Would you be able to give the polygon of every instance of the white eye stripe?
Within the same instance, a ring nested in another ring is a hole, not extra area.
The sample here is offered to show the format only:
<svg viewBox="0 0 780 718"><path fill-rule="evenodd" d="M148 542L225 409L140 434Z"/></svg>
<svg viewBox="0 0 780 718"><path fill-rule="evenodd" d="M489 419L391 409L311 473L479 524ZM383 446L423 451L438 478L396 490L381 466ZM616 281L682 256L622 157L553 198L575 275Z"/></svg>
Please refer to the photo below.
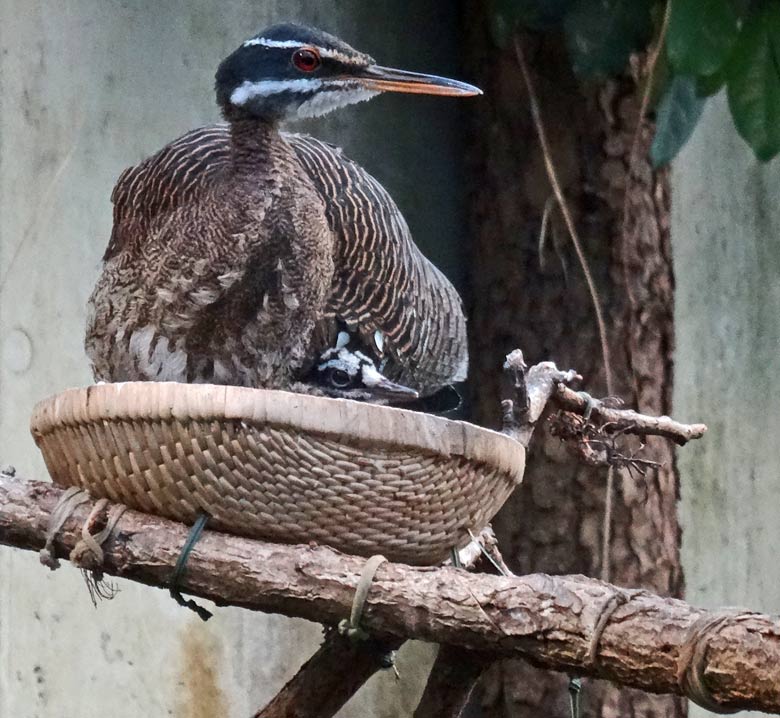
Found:
<svg viewBox="0 0 780 718"><path fill-rule="evenodd" d="M245 81L231 92L230 101L233 105L242 106L252 99L267 97L287 92L312 94L312 98L301 104L297 113L298 117L315 117L340 107L370 99L380 93L363 89L352 79L341 80L335 79L323 80L312 78L302 78L291 80L275 80ZM321 94L313 94L320 89L329 90Z"/></svg>
<svg viewBox="0 0 780 718"><path fill-rule="evenodd" d="M322 85L322 81L318 79L307 78L291 80L261 80L256 82L245 81L231 92L230 103L241 106L254 97L265 97L286 92L304 92L319 89Z"/></svg>
<svg viewBox="0 0 780 718"><path fill-rule="evenodd" d="M286 41L272 40L264 38L253 38L243 43L243 47L260 46L271 49L283 49L306 48L310 47L317 51L321 57L338 60L345 63L358 64L364 64L363 58L357 58L335 50L311 44L306 44L299 41L291 40Z"/></svg>
<svg viewBox="0 0 780 718"><path fill-rule="evenodd" d="M301 47L301 43L298 41L281 41L271 40L264 38L253 38L243 43L243 47L258 46L273 48L286 48Z"/></svg>
<svg viewBox="0 0 780 718"><path fill-rule="evenodd" d="M335 369L340 370L351 376L355 376L360 370L360 366L348 359L333 358L321 363L317 365L317 370L323 372L329 369Z"/></svg>
<svg viewBox="0 0 780 718"><path fill-rule="evenodd" d="M361 375L364 385L368 387L372 387L375 386L385 379L375 368L372 363L371 365L363 365L361 368Z"/></svg>

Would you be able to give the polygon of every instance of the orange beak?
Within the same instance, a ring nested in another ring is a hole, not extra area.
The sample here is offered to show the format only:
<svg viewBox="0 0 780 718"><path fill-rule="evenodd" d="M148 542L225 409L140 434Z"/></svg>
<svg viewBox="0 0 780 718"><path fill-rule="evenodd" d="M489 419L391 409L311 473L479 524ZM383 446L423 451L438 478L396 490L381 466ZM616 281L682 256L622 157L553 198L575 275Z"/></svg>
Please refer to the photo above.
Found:
<svg viewBox="0 0 780 718"><path fill-rule="evenodd" d="M483 94L479 88L469 84L437 76L417 73L374 65L371 65L360 71L356 77L366 89L381 92L396 92L448 96L474 96Z"/></svg>

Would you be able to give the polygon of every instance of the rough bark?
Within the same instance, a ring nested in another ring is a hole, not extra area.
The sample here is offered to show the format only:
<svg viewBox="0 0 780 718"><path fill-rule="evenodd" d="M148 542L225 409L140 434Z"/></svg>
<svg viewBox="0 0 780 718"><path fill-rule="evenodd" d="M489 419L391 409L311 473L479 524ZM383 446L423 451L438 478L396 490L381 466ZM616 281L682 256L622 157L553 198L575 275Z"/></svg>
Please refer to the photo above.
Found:
<svg viewBox="0 0 780 718"><path fill-rule="evenodd" d="M441 645L424 692L414 714L414 718L457 718L465 707L477 681L487 666L493 662L492 657L449 645Z"/></svg>
<svg viewBox="0 0 780 718"><path fill-rule="evenodd" d="M371 635L416 638L499 655L521 657L543 668L602 678L645 690L680 693L685 685L682 670L694 656L702 661L700 674L711 697L725 707L780 712L780 622L769 616L746 613L725 618L693 652L691 638L702 619L718 615L643 591L622 589L582 576L550 576L541 574L519 577L476 575L452 568L428 569L385 563L378 568L365 604L361 624ZM216 602L332 623L348 615L365 560L327 548L275 545L207 531L193 550L181 588ZM104 545L104 573L159 586L167 585L188 529L181 524L131 511L124 512L114 536ZM0 476L0 543L31 549L42 548L50 515L64 491L54 485ZM81 537L80 529L95 505L87 500L65 523L54 546L60 556L72 550Z"/></svg>
<svg viewBox="0 0 780 718"><path fill-rule="evenodd" d="M331 718L343 706L372 675L384 667L382 658L387 652L400 648L401 640L390 638L383 642L373 641L355 643L333 631L326 638L319 650L303 665L299 671L267 705L255 713L254 718Z"/></svg>
<svg viewBox="0 0 780 718"><path fill-rule="evenodd" d="M540 248L540 231L545 208L552 194L530 114L528 98L511 44L503 51L490 40L490 4L468 0L466 10L476 81L485 91L485 101L475 105L475 137L470 176L474 178L472 221L475 236L472 260L474 301L470 312L473 400L476 421L495 426L499 382L491 364L494 355L521 343L530 363L553 357L563 366L576 366L591 389L606 386L592 305L568 238L554 205L544 248ZM527 59L532 68L555 163L593 271L607 318L616 393L642 412L670 414L673 336L673 279L669 242L667 173L653 173L646 158L652 127L643 123L630 183L628 168L640 101L636 83L629 79L584 89L575 79L561 37L546 35L525 42ZM534 439L523 484L493 522L506 560L516 572L578 573L602 575L600 554L605 497L605 471L575 465L553 442ZM661 440L649 439L645 457L661 463L640 478L618 475L615 484L611 579L621 585L646 588L665 595L680 596L683 586L679 557L679 530L676 514L678 491L673 449ZM562 715L569 711L565 677L545 674L519 663L491 671L483 697L488 717ZM598 716L680 716L684 710L681 702L587 684L583 696L584 711ZM623 210L627 187L627 224L623 232Z"/></svg>
<svg viewBox="0 0 780 718"><path fill-rule="evenodd" d="M320 648L270 702L255 714L255 718L331 718L365 683L377 670L390 668L386 661L389 653L398 650L403 643L402 639L388 636L380 638L375 635L367 641L352 642L338 632L330 631ZM458 711L437 714L443 716L457 716L486 664L486 659L479 660L479 654L455 647L441 647L423 696L423 702L427 705L439 703ZM496 551L494 534L491 527L486 527L475 540L459 552L461 566L469 570L480 565L484 559L481 545L488 551ZM462 684L456 687L452 685L453 670L460 677L468 680L467 691ZM463 695L462 701L458 702L456 695Z"/></svg>

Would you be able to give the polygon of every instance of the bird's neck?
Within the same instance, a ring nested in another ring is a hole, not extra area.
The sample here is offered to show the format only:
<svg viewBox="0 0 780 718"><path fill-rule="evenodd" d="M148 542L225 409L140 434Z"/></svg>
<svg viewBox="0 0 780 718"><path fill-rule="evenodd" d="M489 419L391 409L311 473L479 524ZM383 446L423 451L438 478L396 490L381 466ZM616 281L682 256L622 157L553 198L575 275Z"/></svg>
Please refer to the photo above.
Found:
<svg viewBox="0 0 780 718"><path fill-rule="evenodd" d="M260 168L267 167L281 154L286 154L284 143L276 123L253 117L242 117L230 119L230 132L232 156L234 168L237 172L255 172Z"/></svg>

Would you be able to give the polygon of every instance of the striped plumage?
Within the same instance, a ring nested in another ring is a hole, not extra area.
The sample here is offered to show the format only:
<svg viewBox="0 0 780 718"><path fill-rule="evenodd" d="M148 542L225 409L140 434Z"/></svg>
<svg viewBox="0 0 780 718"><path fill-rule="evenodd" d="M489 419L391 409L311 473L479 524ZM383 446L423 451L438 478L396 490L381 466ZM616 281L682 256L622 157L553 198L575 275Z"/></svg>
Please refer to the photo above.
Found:
<svg viewBox="0 0 780 718"><path fill-rule="evenodd" d="M344 327L358 340L387 378L427 394L466 377L467 363L465 320L458 295L444 276L420 253L399 210L383 187L337 148L308 136L278 132L278 120L253 107L250 113L229 103L222 108L229 122L190 131L120 177L113 193L114 225L100 278L91 299L86 345L97 378L110 381L136 379L226 383L281 388L303 380ZM267 38L282 31L271 28L253 41L289 53L289 41ZM370 58L355 52L355 67L364 67ZM320 32L320 44L340 42ZM279 112L279 92L273 91L274 113ZM340 43L337 56L346 55L348 46ZM254 88L270 79L250 82ZM342 65L338 78L344 85Z"/></svg>
<svg viewBox="0 0 780 718"><path fill-rule="evenodd" d="M466 326L459 296L444 275L422 255L414 243L405 220L386 190L372 177L335 147L303 135L292 135L287 138L324 201L329 224L336 239L334 279L325 312L327 319L337 318L365 338L365 344L383 360L383 373L390 378L426 394L444 385L465 380L467 371ZM377 330L384 336L384 346L378 347L374 337Z"/></svg>

